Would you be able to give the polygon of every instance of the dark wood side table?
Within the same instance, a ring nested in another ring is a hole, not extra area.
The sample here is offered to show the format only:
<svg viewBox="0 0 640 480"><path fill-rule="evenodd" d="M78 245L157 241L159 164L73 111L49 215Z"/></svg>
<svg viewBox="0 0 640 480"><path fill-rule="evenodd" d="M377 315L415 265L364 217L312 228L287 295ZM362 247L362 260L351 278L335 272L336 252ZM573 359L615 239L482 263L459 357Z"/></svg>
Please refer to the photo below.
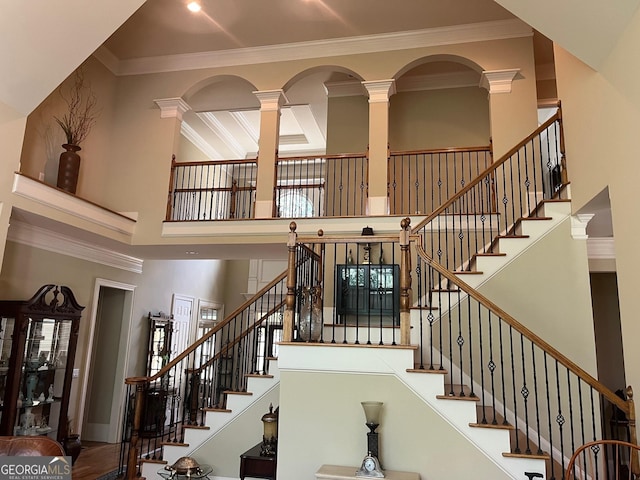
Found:
<svg viewBox="0 0 640 480"><path fill-rule="evenodd" d="M276 478L277 457L260 456L261 442L241 455L240 470L240 479L243 480L247 477L258 478L263 478L273 480L277 479Z"/></svg>

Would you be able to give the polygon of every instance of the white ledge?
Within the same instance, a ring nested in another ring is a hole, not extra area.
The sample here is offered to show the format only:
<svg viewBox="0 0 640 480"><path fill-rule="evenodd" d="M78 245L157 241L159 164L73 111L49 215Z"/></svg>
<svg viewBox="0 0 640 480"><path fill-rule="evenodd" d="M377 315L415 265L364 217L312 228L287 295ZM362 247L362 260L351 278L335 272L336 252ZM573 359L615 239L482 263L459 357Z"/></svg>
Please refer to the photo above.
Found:
<svg viewBox="0 0 640 480"><path fill-rule="evenodd" d="M15 173L12 192L17 195L65 213L82 220L99 226L120 234L132 237L136 226L136 221L123 215L111 211L41 182L20 174Z"/></svg>

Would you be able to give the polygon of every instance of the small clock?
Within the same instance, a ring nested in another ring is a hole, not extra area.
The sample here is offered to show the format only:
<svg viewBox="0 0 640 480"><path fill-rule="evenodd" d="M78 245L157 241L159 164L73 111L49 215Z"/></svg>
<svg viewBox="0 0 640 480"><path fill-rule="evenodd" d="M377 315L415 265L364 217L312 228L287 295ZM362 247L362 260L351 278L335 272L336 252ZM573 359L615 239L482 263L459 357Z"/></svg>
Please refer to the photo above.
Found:
<svg viewBox="0 0 640 480"><path fill-rule="evenodd" d="M369 453L368 455L364 457L362 464L360 468L356 473L356 477L383 478L385 477L384 472L377 458Z"/></svg>

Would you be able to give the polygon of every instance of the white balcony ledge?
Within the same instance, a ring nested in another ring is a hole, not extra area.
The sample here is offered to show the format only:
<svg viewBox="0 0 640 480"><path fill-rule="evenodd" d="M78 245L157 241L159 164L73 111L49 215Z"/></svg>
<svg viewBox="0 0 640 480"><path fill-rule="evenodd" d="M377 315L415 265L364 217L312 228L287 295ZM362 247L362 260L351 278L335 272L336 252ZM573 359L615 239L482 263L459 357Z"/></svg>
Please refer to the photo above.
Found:
<svg viewBox="0 0 640 480"><path fill-rule="evenodd" d="M110 210L37 180L16 172L14 178L12 192L16 195L64 213L75 218L106 229L120 236L124 235L131 240L136 226L136 220L119 213Z"/></svg>

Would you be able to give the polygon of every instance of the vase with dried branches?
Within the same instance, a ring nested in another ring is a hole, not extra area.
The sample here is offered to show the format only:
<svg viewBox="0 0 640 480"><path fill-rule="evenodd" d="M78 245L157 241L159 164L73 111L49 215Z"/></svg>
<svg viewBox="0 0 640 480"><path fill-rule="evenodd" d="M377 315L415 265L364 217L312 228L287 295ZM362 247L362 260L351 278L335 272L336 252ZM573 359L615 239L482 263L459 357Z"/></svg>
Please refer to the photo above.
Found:
<svg viewBox="0 0 640 480"><path fill-rule="evenodd" d="M67 86L61 86L59 92L67 107L67 111L61 116L54 116L55 121L62 129L67 142L61 146L66 150L60 155L57 182L57 187L75 195L78 180L80 165L80 157L77 152L81 150L80 144L84 141L95 124L99 113L97 98L91 87L85 78L83 70L79 68L74 74L71 83Z"/></svg>

